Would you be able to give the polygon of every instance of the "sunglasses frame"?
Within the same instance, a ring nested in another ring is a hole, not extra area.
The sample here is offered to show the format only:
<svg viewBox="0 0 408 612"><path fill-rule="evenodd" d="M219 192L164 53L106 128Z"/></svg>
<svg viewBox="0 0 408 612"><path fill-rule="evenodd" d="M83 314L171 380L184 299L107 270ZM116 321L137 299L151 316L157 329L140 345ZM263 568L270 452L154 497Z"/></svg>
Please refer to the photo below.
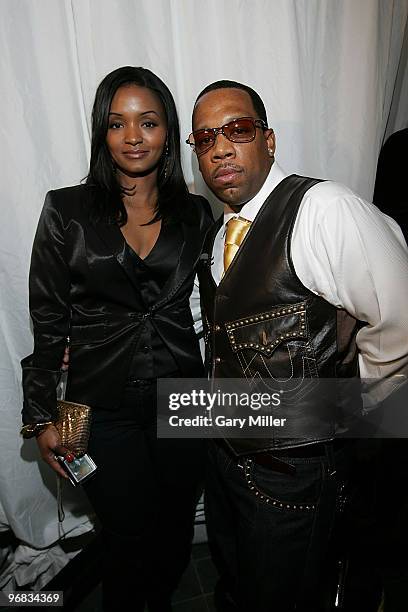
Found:
<svg viewBox="0 0 408 612"><path fill-rule="evenodd" d="M264 131L269 129L267 125L264 120L258 119L251 117L240 117L232 120L220 127L212 128L204 128L197 130L193 131L185 142L196 152L197 156L203 155L211 149L214 145L216 141L217 135L221 133L226 138L231 142L236 142L245 144L251 142L255 139L256 133L256 128L259 127ZM225 133L224 129L236 122L242 120L242 119L249 120L252 122L254 129L254 133L251 139L247 140L240 141L234 140ZM190 138L194 138L194 134L200 133L205 132L212 133L214 137L213 141L208 148L201 152L197 153L194 142L190 142Z"/></svg>

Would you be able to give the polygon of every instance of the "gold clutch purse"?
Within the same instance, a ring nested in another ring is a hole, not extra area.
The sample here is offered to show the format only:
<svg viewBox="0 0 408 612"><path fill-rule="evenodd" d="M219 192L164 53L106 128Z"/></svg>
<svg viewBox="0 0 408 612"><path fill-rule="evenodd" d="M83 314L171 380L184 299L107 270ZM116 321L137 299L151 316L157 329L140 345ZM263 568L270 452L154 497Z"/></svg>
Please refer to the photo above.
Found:
<svg viewBox="0 0 408 612"><path fill-rule="evenodd" d="M54 424L60 435L62 444L71 450L79 457L86 453L89 439L91 423L91 409L89 406L64 400L57 400L57 406L58 416Z"/></svg>

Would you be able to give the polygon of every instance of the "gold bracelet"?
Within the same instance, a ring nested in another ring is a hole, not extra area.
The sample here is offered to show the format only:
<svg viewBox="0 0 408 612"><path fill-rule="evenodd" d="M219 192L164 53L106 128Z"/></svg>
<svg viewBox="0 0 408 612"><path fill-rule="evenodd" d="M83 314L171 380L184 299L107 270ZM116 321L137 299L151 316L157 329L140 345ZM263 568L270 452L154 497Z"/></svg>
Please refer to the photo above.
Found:
<svg viewBox="0 0 408 612"><path fill-rule="evenodd" d="M24 425L19 433L26 439L30 439L28 438L36 437L45 430L48 426L53 424L52 420L47 422Z"/></svg>

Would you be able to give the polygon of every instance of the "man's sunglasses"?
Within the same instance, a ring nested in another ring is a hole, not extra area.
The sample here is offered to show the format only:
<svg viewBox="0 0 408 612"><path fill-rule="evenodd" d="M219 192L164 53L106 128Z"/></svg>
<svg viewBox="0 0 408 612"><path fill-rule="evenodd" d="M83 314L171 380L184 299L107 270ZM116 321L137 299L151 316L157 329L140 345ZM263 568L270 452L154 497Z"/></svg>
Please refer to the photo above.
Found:
<svg viewBox="0 0 408 612"><path fill-rule="evenodd" d="M255 140L256 128L264 130L268 129L266 123L262 120L249 117L243 117L234 120L220 127L214 128L206 128L195 131L191 133L186 141L195 151L198 157L207 152L215 143L217 135L221 133L230 141L236 143L247 143Z"/></svg>

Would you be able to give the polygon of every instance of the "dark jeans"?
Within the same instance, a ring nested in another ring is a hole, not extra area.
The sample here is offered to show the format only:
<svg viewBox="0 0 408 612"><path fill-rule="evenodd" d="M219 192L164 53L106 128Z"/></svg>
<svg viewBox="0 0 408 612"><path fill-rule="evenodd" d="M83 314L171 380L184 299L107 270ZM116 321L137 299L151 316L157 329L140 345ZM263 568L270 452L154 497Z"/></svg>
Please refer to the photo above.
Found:
<svg viewBox="0 0 408 612"><path fill-rule="evenodd" d="M101 523L105 549L102 560L104 611L125 610L142 611L146 602L150 611L166 612L171 609L171 596L189 562L196 504L201 493L205 458L205 447L201 440L162 440L156 438L156 381L139 380L126 387L119 410L94 409L89 449L89 453L98 466L97 473L83 486Z"/></svg>
<svg viewBox="0 0 408 612"><path fill-rule="evenodd" d="M206 487L206 514L210 547L224 587L233 597L237 610L244 612L275 612L298 611L319 612L326 609L327 596L324 585L330 586L327 569L328 545L334 521L337 489L347 469L344 449L335 453L331 445L325 447L324 456L305 458L284 458L284 461L296 467L296 475L283 474L246 459L239 463L220 442L212 442L210 446ZM219 610L235 608L219 606Z"/></svg>

